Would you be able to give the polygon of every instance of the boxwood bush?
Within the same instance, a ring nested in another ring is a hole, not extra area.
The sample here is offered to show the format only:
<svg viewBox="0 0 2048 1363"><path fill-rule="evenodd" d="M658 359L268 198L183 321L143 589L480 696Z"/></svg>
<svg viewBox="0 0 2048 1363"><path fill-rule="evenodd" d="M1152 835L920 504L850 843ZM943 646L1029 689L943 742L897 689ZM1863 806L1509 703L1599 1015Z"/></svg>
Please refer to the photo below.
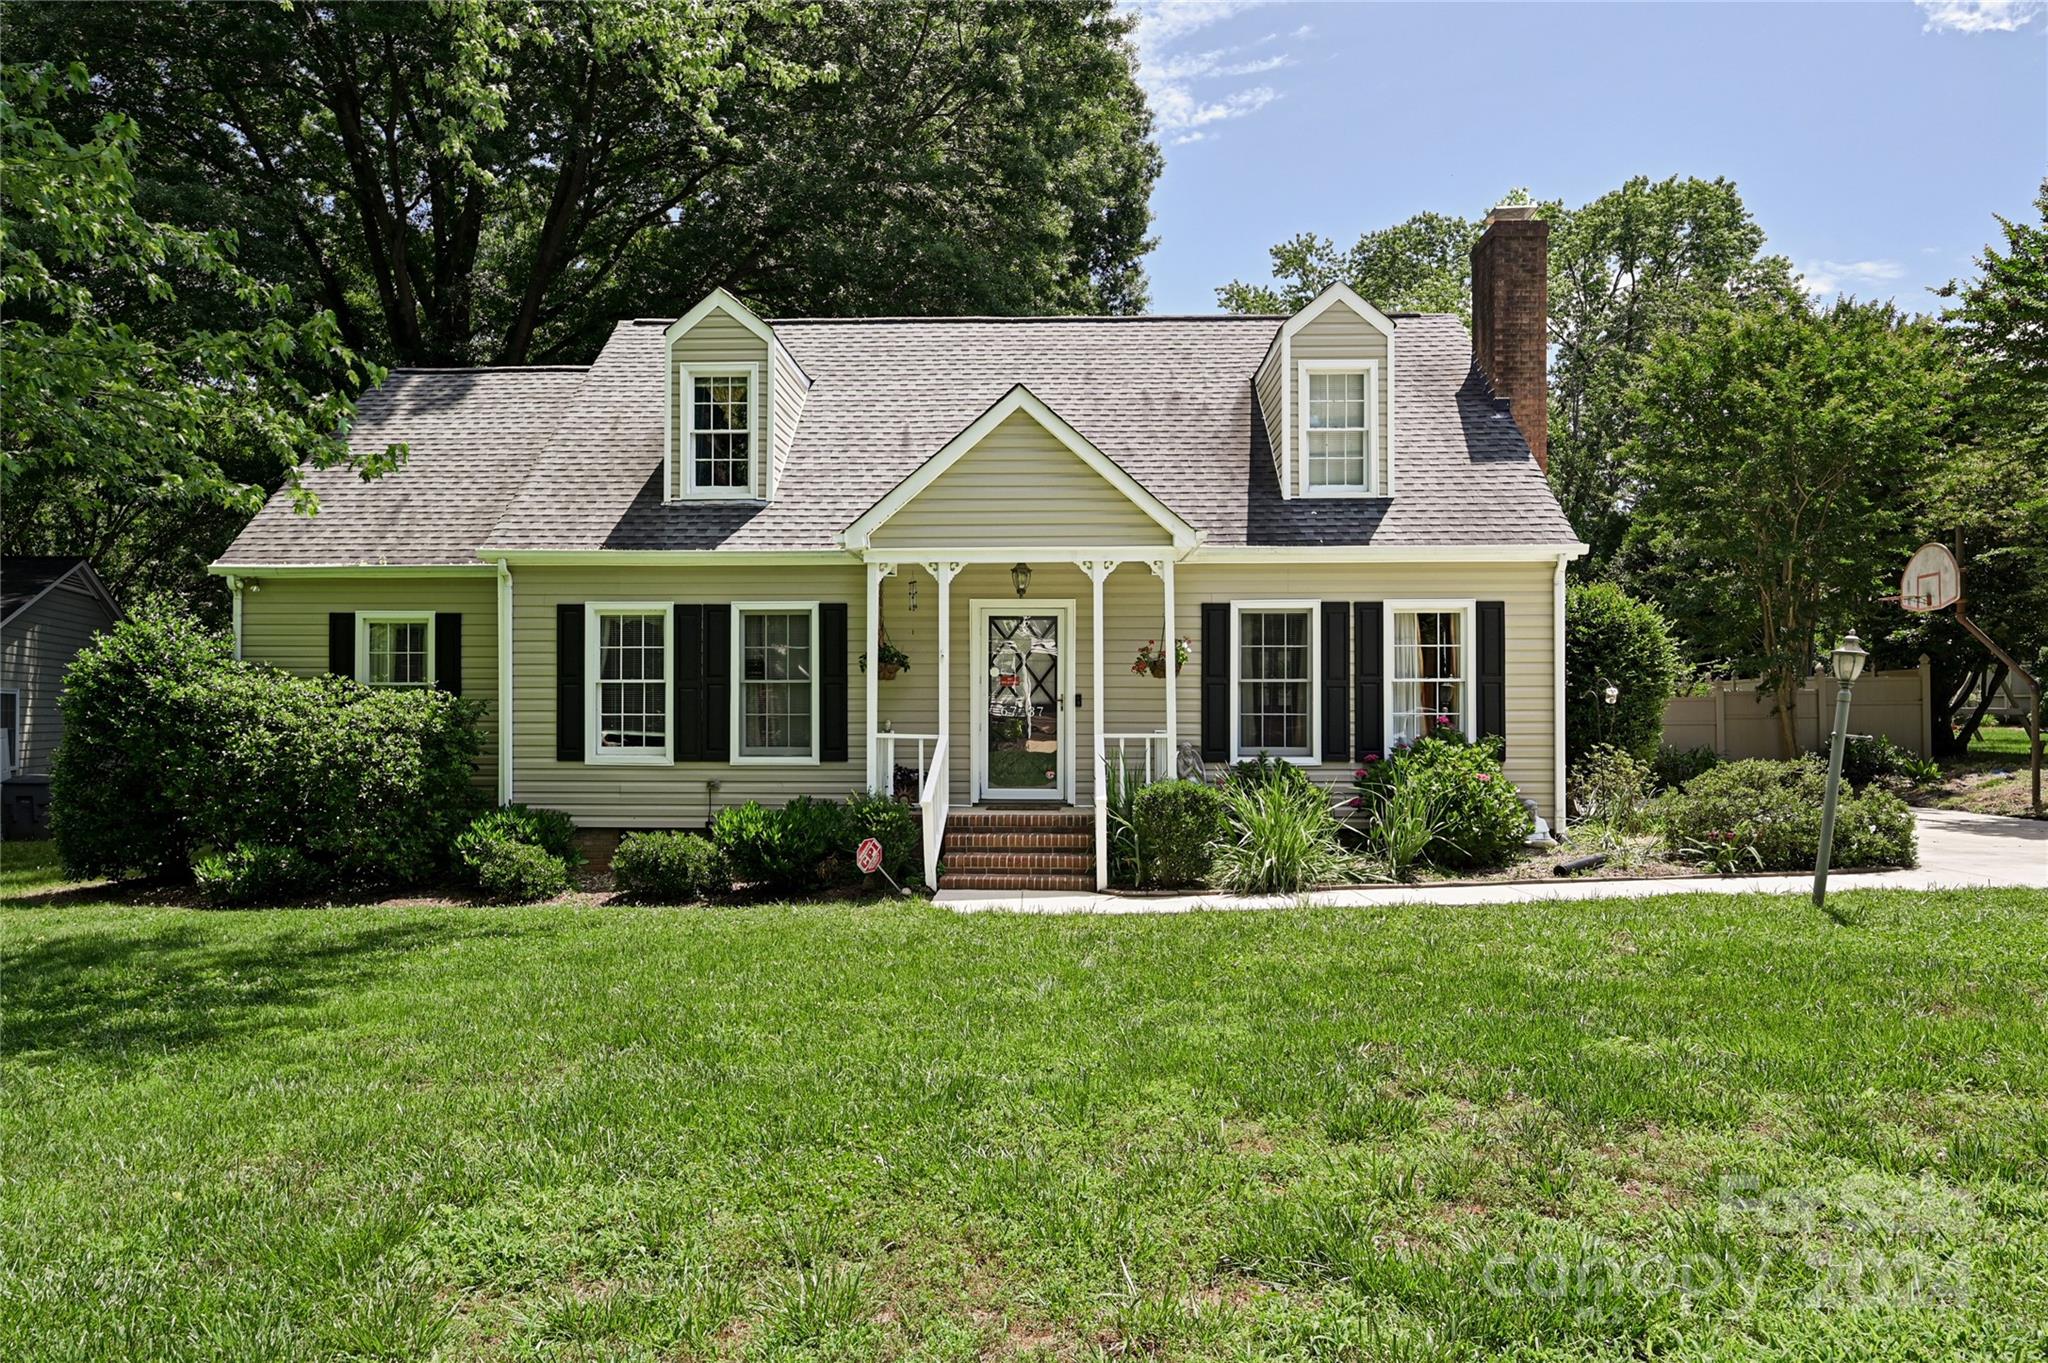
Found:
<svg viewBox="0 0 2048 1363"><path fill-rule="evenodd" d="M273 855L239 848L294 849L320 884L341 889L419 881L446 869L452 841L482 803L472 783L480 742L477 704L434 690L375 690L338 677L306 678L233 659L231 644L174 606L152 602L96 639L70 666L62 702L67 731L52 772L54 834L66 866L77 875L187 875L202 855L253 862Z"/></svg>
<svg viewBox="0 0 2048 1363"><path fill-rule="evenodd" d="M713 840L719 845L736 880L788 891L812 890L823 883L826 859L848 853L846 811L836 802L798 795L782 808L767 808L754 801L720 810L713 822Z"/></svg>
<svg viewBox="0 0 2048 1363"><path fill-rule="evenodd" d="M535 844L519 840L500 829L481 829L475 826L457 839L458 857L467 877L486 898L505 903L528 903L556 898L568 889L568 866L564 859Z"/></svg>
<svg viewBox="0 0 2048 1363"><path fill-rule="evenodd" d="M851 796L844 810L845 826L843 837L846 850L851 851L867 838L876 838L883 850L882 870L898 885L903 886L922 878L922 829L919 813L914 807L885 795L858 792Z"/></svg>
<svg viewBox="0 0 2048 1363"><path fill-rule="evenodd" d="M1825 789L1825 770L1819 759L1810 756L1787 762L1758 759L1723 764L1687 782L1683 788L1664 797L1660 808L1669 850L1677 856L1698 860L1726 873L1793 872L1812 869L1817 858ZM1840 792L1831 867L1913 866L1917 860L1916 832L1910 809L1896 795L1874 788L1857 795L1845 782Z"/></svg>
<svg viewBox="0 0 2048 1363"><path fill-rule="evenodd" d="M674 904L698 902L728 893L732 881L721 849L709 839L696 834L673 831L627 833L614 855L612 866L616 886L621 895L636 902Z"/></svg>
<svg viewBox="0 0 2048 1363"><path fill-rule="evenodd" d="M1178 887L1204 884L1209 875L1217 842L1223 837L1226 827L1223 796L1216 788L1195 781L1173 780L1149 784L1136 791L1131 819L1142 854L1144 884L1155 887Z"/></svg>
<svg viewBox="0 0 2048 1363"><path fill-rule="evenodd" d="M1421 858L1434 865L1456 868L1494 867L1505 862L1533 831L1534 819L1503 771L1499 738L1470 742L1453 731L1441 730L1406 747L1397 746L1385 759L1368 763L1355 773L1354 784L1361 792L1358 803L1366 818L1387 805L1390 789L1397 780L1415 783L1415 800L1433 811L1438 825Z"/></svg>
<svg viewBox="0 0 2048 1363"><path fill-rule="evenodd" d="M320 892L328 883L327 871L293 847L244 842L229 849L201 855L193 865L194 878L202 897L210 903L223 906L251 906L297 899Z"/></svg>
<svg viewBox="0 0 2048 1363"><path fill-rule="evenodd" d="M1606 742L1644 759L1653 757L1662 732L1665 712L1676 688L1683 665L1669 625L1654 604L1632 597L1611 583L1583 583L1568 587L1566 607L1566 712L1568 764L1576 768L1593 745ZM1617 688L1617 702L1608 706L1603 693L1609 684Z"/></svg>

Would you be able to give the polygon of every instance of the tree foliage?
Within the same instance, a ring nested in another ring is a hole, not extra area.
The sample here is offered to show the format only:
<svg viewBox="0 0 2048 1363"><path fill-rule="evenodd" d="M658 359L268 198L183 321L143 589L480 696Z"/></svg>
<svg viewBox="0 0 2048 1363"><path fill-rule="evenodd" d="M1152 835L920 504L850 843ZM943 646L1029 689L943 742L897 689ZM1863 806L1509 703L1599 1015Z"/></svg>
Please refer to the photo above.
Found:
<svg viewBox="0 0 2048 1363"><path fill-rule="evenodd" d="M1843 301L1825 310L1792 302L1707 313L1690 332L1670 330L1657 337L1632 400L1635 410L1625 470L1639 498L1629 532L1632 558L1697 658L1719 658L1760 670L1777 696L1782 748L1792 756L1794 694L1811 670L1824 634L1869 622L1913 543L1917 511L1914 489L1935 460L1936 438L1945 431L1954 394L1937 327L1883 305Z"/></svg>
<svg viewBox="0 0 2048 1363"><path fill-rule="evenodd" d="M1612 582L1570 584L1566 602L1566 743L1568 764L1575 769L1595 745L1608 745L1645 761L1655 755L1662 732L1665 713L1684 667L1668 623L1654 604L1633 598ZM1609 705L1604 693L1611 684L1617 693Z"/></svg>
<svg viewBox="0 0 2048 1363"><path fill-rule="evenodd" d="M332 311L350 344L398 364L455 364L587 359L617 316L679 312L720 284L770 313L1121 311L1142 307L1149 191L1160 165L1126 39L1130 21L1104 1L1048 7L1006 0L936 0L913 8L871 0L804 6L777 0L676 5L637 0L502 4L17 6L18 42L84 59L96 74L95 101L151 127L161 149L149 185L179 220L246 222L263 277L294 285Z"/></svg>
<svg viewBox="0 0 2048 1363"><path fill-rule="evenodd" d="M258 281L237 264L235 231L186 229L145 215L135 204L140 135L135 120L115 111L97 117L82 140L68 140L54 121L88 89L82 67L10 66L0 70L0 192L9 212L0 243L0 484L7 503L6 550L83 553L118 589L134 586L160 536L176 540L200 524L244 519L282 478L298 488L295 466L325 467L346 461L350 394L382 374L343 345L332 313L298 308L288 286ZM402 452L365 463L365 475L378 473ZM213 300L202 314L187 305L192 294Z"/></svg>

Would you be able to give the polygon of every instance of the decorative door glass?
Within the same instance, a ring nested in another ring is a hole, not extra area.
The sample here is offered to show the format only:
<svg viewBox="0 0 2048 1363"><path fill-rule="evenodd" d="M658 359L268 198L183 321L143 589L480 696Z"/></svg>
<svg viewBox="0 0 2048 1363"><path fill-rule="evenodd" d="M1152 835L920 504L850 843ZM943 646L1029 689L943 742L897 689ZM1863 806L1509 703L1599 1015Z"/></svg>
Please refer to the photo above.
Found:
<svg viewBox="0 0 2048 1363"><path fill-rule="evenodd" d="M988 794L1000 796L1056 796L1060 793L1061 685L1059 617L1055 615L993 614L987 617L986 664L988 670L985 781Z"/></svg>

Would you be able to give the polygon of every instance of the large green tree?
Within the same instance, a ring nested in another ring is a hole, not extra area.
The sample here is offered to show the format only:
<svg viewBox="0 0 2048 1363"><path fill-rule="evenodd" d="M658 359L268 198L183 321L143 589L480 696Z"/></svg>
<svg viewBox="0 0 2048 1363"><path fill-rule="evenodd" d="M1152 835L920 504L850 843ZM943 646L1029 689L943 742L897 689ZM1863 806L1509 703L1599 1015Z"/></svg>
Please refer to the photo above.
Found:
<svg viewBox="0 0 2048 1363"><path fill-rule="evenodd" d="M1103 0L1049 7L1012 0L845 1L804 7L782 0L709 0L692 6L629 0L471 4L9 4L13 47L84 61L94 73L93 112L121 111L152 131L143 193L172 222L241 226L246 268L332 310L350 344L396 364L587 360L617 316L678 312L721 283L770 313L1121 311L1142 307L1149 192L1160 165L1127 39L1131 20Z"/></svg>
<svg viewBox="0 0 2048 1363"><path fill-rule="evenodd" d="M235 263L235 233L185 229L146 217L134 205L138 126L123 114L105 113L78 143L59 133L51 116L82 94L88 79L83 68L0 67L0 307L0 496L6 500L4 540L7 551L87 554L118 592L165 585L195 566L179 549L206 544L223 526L239 524L296 465L331 466L350 458L343 436L354 392L379 374L343 345L332 313L299 309L287 287L255 281ZM202 323L182 304L191 292L211 296L214 322ZM365 475L378 473L402 450L365 464Z"/></svg>
<svg viewBox="0 0 2048 1363"><path fill-rule="evenodd" d="M1592 550L1573 572L1600 576L1611 570L1626 530L1630 491L1621 454L1635 428L1634 390L1642 361L1659 335L1687 330L1709 311L1756 301L1789 299L1797 293L1787 261L1764 252L1765 238L1731 181L1675 177L1657 182L1640 176L1576 209L1548 201L1539 211L1552 225L1549 279L1551 343L1550 478L1569 519ZM1470 254L1484 221L1424 212L1392 227L1366 232L1348 250L1308 233L1272 248L1273 282L1234 281L1216 291L1221 305L1238 312L1293 311L1333 282L1343 281L1383 307L1470 315ZM1518 190L1506 201L1527 201Z"/></svg>
<svg viewBox="0 0 2048 1363"><path fill-rule="evenodd" d="M1792 299L1778 304L1706 313L1688 330L1658 335L1632 394L1633 432L1626 448L1626 473L1637 499L1628 533L1642 576L1697 658L1721 659L1763 675L1775 695L1783 754L1794 753L1793 701L1828 635L1853 626L1868 632L1895 608L1879 605L1913 543L1920 511L1916 491L1938 457L1938 441L1949 429L1956 382L1936 323L1902 316L1888 305L1842 301L1824 310Z"/></svg>

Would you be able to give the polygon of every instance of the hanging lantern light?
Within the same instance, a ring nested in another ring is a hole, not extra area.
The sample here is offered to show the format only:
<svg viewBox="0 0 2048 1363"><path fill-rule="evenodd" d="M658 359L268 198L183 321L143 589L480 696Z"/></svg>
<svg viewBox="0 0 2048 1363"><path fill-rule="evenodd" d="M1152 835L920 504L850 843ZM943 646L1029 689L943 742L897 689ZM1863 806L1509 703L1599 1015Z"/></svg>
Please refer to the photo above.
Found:
<svg viewBox="0 0 2048 1363"><path fill-rule="evenodd" d="M1033 570L1025 563L1019 561L1010 571L1011 580L1017 596L1021 599L1027 594Z"/></svg>

